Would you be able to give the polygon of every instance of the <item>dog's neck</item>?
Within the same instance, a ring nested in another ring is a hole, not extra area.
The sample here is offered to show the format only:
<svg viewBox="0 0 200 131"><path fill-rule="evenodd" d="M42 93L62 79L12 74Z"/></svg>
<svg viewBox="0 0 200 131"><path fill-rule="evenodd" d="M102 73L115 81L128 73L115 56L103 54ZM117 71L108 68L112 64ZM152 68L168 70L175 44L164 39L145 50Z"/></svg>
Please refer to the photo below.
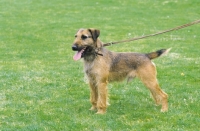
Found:
<svg viewBox="0 0 200 131"><path fill-rule="evenodd" d="M103 44L102 43L98 38L96 42L95 41L96 45L95 43L96 47L91 47L89 52L86 52L86 53L83 58L84 58L85 61L90 62L94 61L96 58L100 56L101 58L103 56L102 52L103 48Z"/></svg>
<svg viewBox="0 0 200 131"><path fill-rule="evenodd" d="M101 50L103 49L101 48L95 48L97 49L92 49L91 51L86 53L83 58L85 61L90 62L94 61L97 57L102 57L103 55Z"/></svg>
<svg viewBox="0 0 200 131"><path fill-rule="evenodd" d="M85 59L83 60L88 62L95 61L93 60L97 57L96 56L95 52L89 52L91 53L87 53L84 57L83 59Z"/></svg>

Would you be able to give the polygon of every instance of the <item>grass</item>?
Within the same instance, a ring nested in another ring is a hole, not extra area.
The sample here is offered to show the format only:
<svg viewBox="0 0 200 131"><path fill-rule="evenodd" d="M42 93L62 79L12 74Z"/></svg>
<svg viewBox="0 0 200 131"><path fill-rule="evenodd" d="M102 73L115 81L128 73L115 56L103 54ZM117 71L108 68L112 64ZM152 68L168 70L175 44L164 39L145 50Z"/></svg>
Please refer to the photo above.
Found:
<svg viewBox="0 0 200 131"><path fill-rule="evenodd" d="M93 27L101 30L101 40L105 42L115 41L153 33L181 25L195 20L200 19L199 0L181 1L151 1L147 0L143 1L138 0L134 1L129 0L125 1L104 0L96 2L91 0L85 1L81 0L77 2L70 0L36 0L32 1L28 0L1 0L0 3L0 130L4 131L15 130L25 131L30 130L93 130L97 131L108 130L118 131L125 130L151 130L155 131L160 130L167 131L190 130L192 131L200 129L200 105L199 101L200 91L200 68L199 47L200 35L199 24L187 28L162 35L133 42L116 45L107 48L112 51L125 52L150 52L159 49L172 47L171 52L166 56L154 60L157 66L159 82L163 90L169 94L169 112L165 113L159 113L160 107L156 107L149 96L149 92L137 79L130 83L113 83L109 85L110 100L111 106L108 107L107 114L103 115L96 115L88 110L90 108L88 84L84 83L82 62L76 62L72 60L73 53L71 50L75 32L80 28L86 28Z"/></svg>

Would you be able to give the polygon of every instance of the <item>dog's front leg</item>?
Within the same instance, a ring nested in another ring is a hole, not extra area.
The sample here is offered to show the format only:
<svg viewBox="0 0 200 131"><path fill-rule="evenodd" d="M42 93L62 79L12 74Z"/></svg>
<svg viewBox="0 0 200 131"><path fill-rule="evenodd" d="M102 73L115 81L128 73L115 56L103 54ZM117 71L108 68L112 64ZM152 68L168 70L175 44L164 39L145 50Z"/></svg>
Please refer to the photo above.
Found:
<svg viewBox="0 0 200 131"><path fill-rule="evenodd" d="M97 103L98 95L98 91L96 85L94 83L90 83L90 101L92 105L93 106L89 109L92 110L96 110L97 108Z"/></svg>
<svg viewBox="0 0 200 131"><path fill-rule="evenodd" d="M97 107L98 112L96 113L99 114L104 114L106 112L107 102L107 82L108 81L99 83L97 87L98 91Z"/></svg>

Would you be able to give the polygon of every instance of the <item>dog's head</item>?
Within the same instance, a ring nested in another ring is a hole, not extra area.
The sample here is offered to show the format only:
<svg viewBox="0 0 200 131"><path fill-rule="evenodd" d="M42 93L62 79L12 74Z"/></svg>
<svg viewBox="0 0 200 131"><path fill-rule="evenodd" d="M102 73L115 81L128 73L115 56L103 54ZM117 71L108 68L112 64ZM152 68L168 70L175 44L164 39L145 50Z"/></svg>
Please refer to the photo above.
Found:
<svg viewBox="0 0 200 131"><path fill-rule="evenodd" d="M100 31L96 29L79 29L75 36L75 38L74 42L72 46L72 50L75 51L77 51L73 58L75 59L73 60L78 60L83 57L94 54L95 53L95 49L99 48L103 45L99 42L98 43L98 38L100 34Z"/></svg>

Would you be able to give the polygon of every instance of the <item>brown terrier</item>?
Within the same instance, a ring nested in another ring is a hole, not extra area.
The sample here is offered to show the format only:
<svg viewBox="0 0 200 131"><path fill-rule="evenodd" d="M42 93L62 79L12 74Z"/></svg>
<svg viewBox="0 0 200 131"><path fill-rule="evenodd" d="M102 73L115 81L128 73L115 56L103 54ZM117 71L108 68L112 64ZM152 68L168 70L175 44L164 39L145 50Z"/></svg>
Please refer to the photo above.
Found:
<svg viewBox="0 0 200 131"><path fill-rule="evenodd" d="M160 89L156 76L156 68L154 64L151 60L169 52L169 49L162 49L155 52L145 54L139 53L118 53L112 52L108 50L103 47L103 43L99 40L100 31L96 29L80 29L75 36L74 44L72 46L72 51L77 51L73 58L78 61L82 57L84 60L84 67L85 73L88 78L90 87L90 99L92 106L90 110L97 110L97 114L103 114L106 112L108 95L107 86L108 82L125 80L123 79L127 78L129 80L135 77L138 77L150 91L157 105L162 105L161 112L166 112L168 109L168 96L165 92Z"/></svg>

